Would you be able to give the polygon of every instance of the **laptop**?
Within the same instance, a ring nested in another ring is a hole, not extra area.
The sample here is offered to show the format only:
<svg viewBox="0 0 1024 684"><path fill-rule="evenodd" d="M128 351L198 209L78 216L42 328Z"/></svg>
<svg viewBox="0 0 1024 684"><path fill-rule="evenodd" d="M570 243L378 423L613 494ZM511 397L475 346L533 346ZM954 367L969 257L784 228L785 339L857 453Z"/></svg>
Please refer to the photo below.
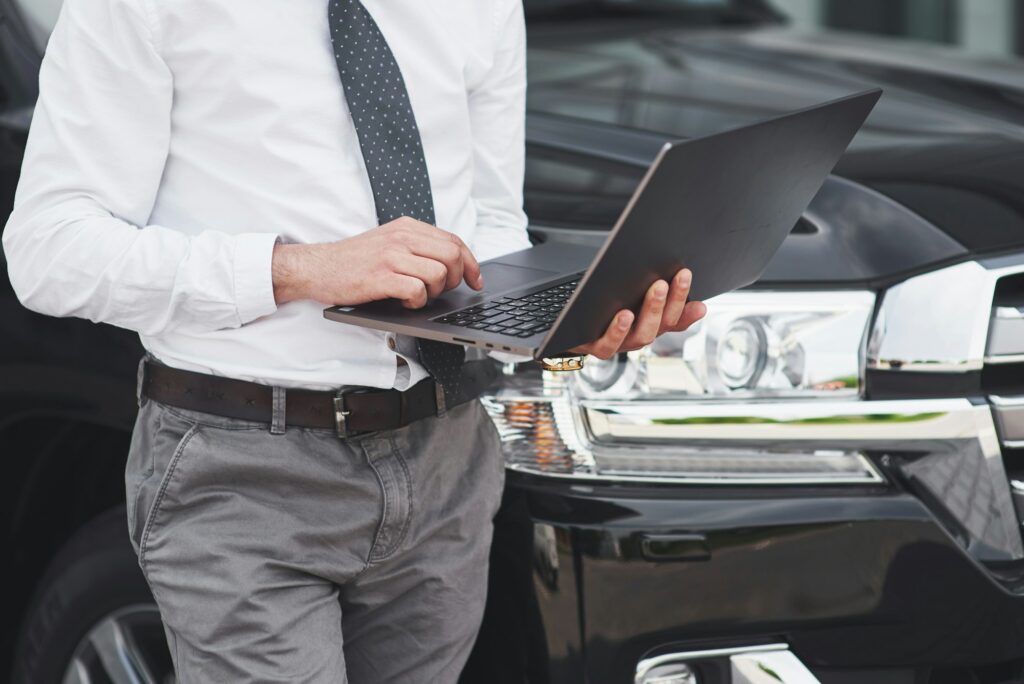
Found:
<svg viewBox="0 0 1024 684"><path fill-rule="evenodd" d="M679 269L687 266L694 273L690 299L702 300L755 283L812 200L881 96L878 88L743 127L695 139L666 143L655 157L603 245L597 251L577 244L552 241L481 263L485 289L478 292L463 283L416 310L405 309L398 300L387 300L351 307L332 307L323 311L326 318L348 324L541 359L555 356L601 336L619 309L638 311L648 287L658 279L670 280Z"/></svg>

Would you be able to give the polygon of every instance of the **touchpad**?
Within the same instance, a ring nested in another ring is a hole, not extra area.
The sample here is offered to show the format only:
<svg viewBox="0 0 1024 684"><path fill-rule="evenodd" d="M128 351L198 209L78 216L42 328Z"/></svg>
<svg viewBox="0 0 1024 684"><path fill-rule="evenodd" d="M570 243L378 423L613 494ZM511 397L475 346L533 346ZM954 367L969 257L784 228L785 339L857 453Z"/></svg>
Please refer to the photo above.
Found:
<svg viewBox="0 0 1024 684"><path fill-rule="evenodd" d="M481 267L485 289L481 294L487 294L496 295L502 292L526 286L538 281L548 279L559 274L557 272L540 269L489 262L485 262Z"/></svg>

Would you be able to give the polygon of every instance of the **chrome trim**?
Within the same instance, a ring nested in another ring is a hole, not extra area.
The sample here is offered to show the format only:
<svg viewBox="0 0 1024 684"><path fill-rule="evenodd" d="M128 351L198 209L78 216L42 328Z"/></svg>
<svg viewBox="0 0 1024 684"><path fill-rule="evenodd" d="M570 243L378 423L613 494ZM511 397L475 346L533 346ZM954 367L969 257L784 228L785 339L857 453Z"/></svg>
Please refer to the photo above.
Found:
<svg viewBox="0 0 1024 684"><path fill-rule="evenodd" d="M1020 407L1024 408L1024 396L1014 396L990 395L989 398L992 403L996 406L1016 407Z"/></svg>
<svg viewBox="0 0 1024 684"><path fill-rule="evenodd" d="M1024 271L1024 255L1013 255L996 260L964 262L908 279L885 292L869 338L866 363L866 368L909 372L961 373L980 370L985 364L995 286L1000 278ZM957 312L956 325L951 325L951 312Z"/></svg>
<svg viewBox="0 0 1024 684"><path fill-rule="evenodd" d="M1019 320L1024 319L1024 312L1015 307L997 307L999 306L993 308L993 318L1001 320Z"/></svg>
<svg viewBox="0 0 1024 684"><path fill-rule="evenodd" d="M789 649L788 644L774 644L671 653L643 659L637 665L633 684L644 684L644 678L656 667L669 664L729 658L733 684L819 684L821 683Z"/></svg>
<svg viewBox="0 0 1024 684"><path fill-rule="evenodd" d="M975 360L967 360L960 362L951 362L947 363L934 361L907 361L899 359L883 359L869 362L867 368L881 370L941 373L964 373L981 370L984 365L984 358Z"/></svg>
<svg viewBox="0 0 1024 684"><path fill-rule="evenodd" d="M764 653L756 653L738 654L730 658L732 684L821 684L816 676L791 652L787 650Z"/></svg>
<svg viewBox="0 0 1024 684"><path fill-rule="evenodd" d="M666 654L640 660L637 666L635 676L635 684L642 684L642 678L653 668L657 666L676 662L698 660L706 660L715 658L730 657L738 654L771 652L783 650L788 652L788 644L778 644L761 645L745 647L727 648L682 652Z"/></svg>
<svg viewBox="0 0 1024 684"><path fill-rule="evenodd" d="M1024 396L1008 396L991 395L989 398L992 405L992 411L1000 439L1004 447L1013 448L1019 448L1024 447Z"/></svg>
<svg viewBox="0 0 1024 684"><path fill-rule="evenodd" d="M973 438L978 435L978 420L989 418L988 406L976 406L965 398L948 399L898 400L877 401L843 400L733 402L723 401L693 403L644 401L624 402L581 401L591 443L663 444L685 442L690 445L714 445L756 443L768 448L805 447L807 442L814 442L815 448L825 449L836 446L852 450L862 449L907 448L909 442Z"/></svg>
<svg viewBox="0 0 1024 684"><path fill-rule="evenodd" d="M1006 355L996 355L986 356L984 360L984 364L994 365L1024 363L1024 354L1010 354Z"/></svg>
<svg viewBox="0 0 1024 684"><path fill-rule="evenodd" d="M998 306L993 308L991 326L988 339L986 363L997 364L1019 363L1024 362L1024 312L1015 307Z"/></svg>
<svg viewBox="0 0 1024 684"><path fill-rule="evenodd" d="M645 484L668 484L680 486L811 486L834 485L880 485L886 481L862 453L852 453L862 467L862 473L858 475L829 477L824 476L789 477L776 475L757 478L753 477L737 477L709 474L650 476L631 474L610 474L590 472L579 470L572 473L556 472L541 472L534 468L520 464L507 464L505 469L550 478L580 482L606 482Z"/></svg>
<svg viewBox="0 0 1024 684"><path fill-rule="evenodd" d="M616 457L627 451L635 452L637 439L628 444L597 440L589 427L588 408L596 402L580 401L569 392L558 386L547 385L544 389L517 388L500 390L497 394L483 397L483 402L493 416L502 405L541 402L549 405L559 440L565 449L572 453L573 468L569 471L541 470L529 463L507 462L506 469L551 478L578 481L642 483L687 485L763 485L767 486L812 485L874 485L883 483L884 479L866 456L855 448L847 449L841 446L832 448L796 443L772 450L792 453L798 457L814 452L840 451L855 457L860 464L860 470L855 474L830 474L791 476L785 474L758 476L732 476L727 473L659 474L648 475L618 472L600 472L597 456ZM714 456L716 452L726 455L739 450L751 450L750 446L732 439L690 440L685 443L671 439L660 442L661 446L705 458ZM514 441L522 437L518 430L502 424L505 419L498 419L499 432L503 432L503 440ZM700 406L695 402L676 403L663 401L664 406L693 410ZM620 402L616 405L640 409L655 402ZM768 449L757 448L752 450L762 452ZM801 405L808 406L813 403L804 401ZM720 405L730 405L727 400Z"/></svg>
<svg viewBox="0 0 1024 684"><path fill-rule="evenodd" d="M725 401L696 405L662 402L583 403L592 454L605 446L661 448L671 444L691 447L755 444L762 449L771 451L836 449L858 452L910 451L924 455L903 467L960 522L972 538L990 548L988 559L1024 559L1024 551L996 428L997 412L987 404L975 404L964 398L927 400L766 402L731 405ZM973 509L975 495L985 495L984 514Z"/></svg>
<svg viewBox="0 0 1024 684"><path fill-rule="evenodd" d="M518 464L509 468L541 476L584 482L590 481L712 485L878 484L884 479L864 453L914 452L917 458L897 466L950 513L965 532L972 550L983 560L1014 560L1024 558L1024 549L996 428L995 410L988 403L976 404L965 398L873 401L858 400L761 402L578 401L567 392L546 397L557 409L559 433L575 454L576 467L571 472L551 473ZM628 458L632 452L642 459L661 454L708 458L731 449L753 449L764 452L803 454L833 450L860 456L864 472L830 471L789 476L784 472L760 478L743 472L733 479L726 473L703 472L648 476L626 472L601 472L602 463ZM1017 399L999 396L1004 405ZM979 509L976 505L980 499L987 503Z"/></svg>

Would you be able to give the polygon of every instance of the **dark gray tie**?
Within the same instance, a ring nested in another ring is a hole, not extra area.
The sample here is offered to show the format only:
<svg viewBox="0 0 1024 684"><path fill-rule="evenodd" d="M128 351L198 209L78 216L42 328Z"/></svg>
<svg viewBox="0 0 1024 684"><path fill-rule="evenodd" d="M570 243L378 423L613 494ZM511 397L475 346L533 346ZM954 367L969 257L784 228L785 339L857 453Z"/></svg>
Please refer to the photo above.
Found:
<svg viewBox="0 0 1024 684"><path fill-rule="evenodd" d="M359 0L328 0L329 24L340 76L370 181L379 224L384 224L404 215L431 224L435 222L433 199L419 131L399 66L378 26ZM442 386L449 397L455 397L466 352L461 346L419 339L417 345L421 364Z"/></svg>

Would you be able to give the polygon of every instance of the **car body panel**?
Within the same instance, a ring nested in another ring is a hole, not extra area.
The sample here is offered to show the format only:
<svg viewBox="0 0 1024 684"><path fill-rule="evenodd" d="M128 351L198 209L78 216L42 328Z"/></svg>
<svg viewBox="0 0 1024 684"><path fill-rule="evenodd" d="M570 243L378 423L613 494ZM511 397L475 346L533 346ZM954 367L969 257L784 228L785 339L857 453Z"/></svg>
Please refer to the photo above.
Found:
<svg viewBox="0 0 1024 684"><path fill-rule="evenodd" d="M520 595L524 584L493 583L489 625L530 625L545 635L546 651L536 647L517 653L519 667L497 681L523 681L538 657L546 658L546 677L526 681L628 682L639 659L674 649L694 650L700 645L786 642L814 671L900 668L997 661L1024 654L1024 642L1017 638L1024 626L1024 597L1010 567L1000 581L968 557L917 497L894 488L782 490L770 494L741 488L725 492L696 488L601 486L558 487L535 476L510 473L509 490L496 529L495 574L514 574L506 559L532 559L533 586ZM709 556L691 560L655 561L645 554L640 540L651 534L696 536L705 539ZM477 652L507 668L514 665L505 652L506 631L484 628ZM582 617L579 629L565 622L577 596ZM582 676L563 680L566 672Z"/></svg>
<svg viewBox="0 0 1024 684"><path fill-rule="evenodd" d="M659 134L665 139L694 137L737 126L872 87L884 88L884 96L835 173L883 194L939 228L971 252L993 251L1024 245L1024 72L1014 60L969 61L947 49L910 47L906 42L858 37L834 33L809 34L778 27L696 30L659 20L567 27L556 22L531 28L529 111ZM610 225L628 198L634 177L563 167L532 169L527 186L527 206L533 220L543 223L573 223L598 227Z"/></svg>

